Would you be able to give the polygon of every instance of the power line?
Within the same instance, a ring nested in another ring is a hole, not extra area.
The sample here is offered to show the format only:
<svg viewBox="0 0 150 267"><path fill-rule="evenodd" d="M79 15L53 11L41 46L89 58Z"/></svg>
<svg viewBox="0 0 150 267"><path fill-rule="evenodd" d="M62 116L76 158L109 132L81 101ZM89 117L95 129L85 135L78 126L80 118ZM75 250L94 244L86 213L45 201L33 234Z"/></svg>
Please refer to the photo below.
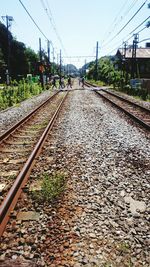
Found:
<svg viewBox="0 0 150 267"><path fill-rule="evenodd" d="M110 54L121 46L121 44L114 49L112 50L109 53L106 54ZM146 26L140 30L140 31L135 34L138 34L143 31L144 29L148 28ZM125 44L127 41L130 40L133 36L131 36L131 37L124 41ZM139 42L140 43L145 40L143 40ZM148 39L149 39L149 38ZM145 39L146 40L146 39Z"/></svg>
<svg viewBox="0 0 150 267"><path fill-rule="evenodd" d="M115 23L114 27L113 27L111 32L108 32L107 37L109 35L110 36L114 31L116 27L116 25L118 25L122 19L126 18L125 17L133 7L134 7L138 0L134 0L133 2L129 7L125 13L121 16L119 20L117 20L117 18L120 14L120 13L124 8L128 1L125 1L125 2L119 11L118 14L111 25L111 26ZM104 42L103 40L102 43Z"/></svg>
<svg viewBox="0 0 150 267"><path fill-rule="evenodd" d="M22 2L21 0L19 0L19 1L28 15L34 24L38 29L43 36L44 36L47 41L49 41L49 39L47 37L40 28L31 15L25 6ZM52 42L50 40L50 42L52 45L53 46Z"/></svg>
<svg viewBox="0 0 150 267"><path fill-rule="evenodd" d="M119 31L116 35L111 38L105 45L106 45L116 38L125 28L133 19L139 12L141 10L148 0L146 0L134 14L128 21Z"/></svg>
<svg viewBox="0 0 150 267"><path fill-rule="evenodd" d="M129 33L126 37L122 38L123 40L126 39L125 43L126 42L127 42L131 39L133 35L131 36L127 39L126 38L130 35L143 24L145 23L143 22L146 22L150 17L149 15L149 17L139 24L134 30ZM147 26L145 26L145 27L141 29L138 33L139 33L145 29L149 27ZM113 45L115 46L116 44L117 46L118 41ZM121 41L122 40L119 41L120 43ZM106 47L108 46L107 44ZM115 50L114 48L113 51Z"/></svg>
<svg viewBox="0 0 150 267"><path fill-rule="evenodd" d="M53 17L52 14L51 10L49 6L48 1L46 1L47 5L47 8L45 3L44 0L41 0L41 5L42 3L43 8L45 11L47 15L51 25L52 25L53 29L54 30L59 41L66 55L67 55L67 53L62 41L62 40L57 30L55 22Z"/></svg>
<svg viewBox="0 0 150 267"><path fill-rule="evenodd" d="M130 19L121 29L117 34L117 35L121 33L122 31L132 20L139 12L143 7L146 3L148 1L146 0L135 13Z"/></svg>
<svg viewBox="0 0 150 267"><path fill-rule="evenodd" d="M149 40L150 40L150 38L146 38L146 39L141 40L139 43Z"/></svg>
<svg viewBox="0 0 150 267"><path fill-rule="evenodd" d="M139 25L132 31L128 34L131 34L143 24L150 18L150 16L148 17Z"/></svg>

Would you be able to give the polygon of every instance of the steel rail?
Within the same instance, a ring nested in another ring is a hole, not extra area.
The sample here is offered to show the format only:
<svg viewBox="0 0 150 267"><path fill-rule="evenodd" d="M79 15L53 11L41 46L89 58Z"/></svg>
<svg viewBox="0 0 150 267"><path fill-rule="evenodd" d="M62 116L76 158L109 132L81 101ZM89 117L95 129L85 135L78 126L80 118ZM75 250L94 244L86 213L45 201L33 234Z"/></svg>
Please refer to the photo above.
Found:
<svg viewBox="0 0 150 267"><path fill-rule="evenodd" d="M99 93L101 92L95 91L98 95L102 97L108 101L116 107L118 108L132 118L141 125L148 130L150 130L150 125L146 123L131 113L122 107L118 105L111 100L105 96L101 94Z"/></svg>
<svg viewBox="0 0 150 267"><path fill-rule="evenodd" d="M141 125L148 130L150 130L150 125L146 123L142 120L119 105L118 105L111 100L105 96L101 94L100 93L99 91L95 90L95 91L98 95L103 97L103 98L107 100L116 107L118 108L129 116ZM126 99L112 92L110 92L105 89L101 88L100 91L103 91L123 101L139 108L149 113L150 113L150 110L129 100ZM97 87L97 86L92 84L88 82L86 82L87 86Z"/></svg>
<svg viewBox="0 0 150 267"><path fill-rule="evenodd" d="M59 91L57 92L53 95L51 96L44 102L36 108L26 116L18 122L15 124L9 129L0 136L0 143L11 134L25 122L33 116L31 115L33 115L42 107L47 104L47 102L51 101L59 92Z"/></svg>
<svg viewBox="0 0 150 267"><path fill-rule="evenodd" d="M107 91L106 89L102 88L100 88L100 91L103 91L109 94L118 98L118 99L123 100L123 101L133 105L137 107L142 109L147 112L150 113L150 109L147 108L140 105L129 100L124 98L125 97L120 96L113 92ZM88 82L86 82L87 86L97 87L97 86L92 84Z"/></svg>
<svg viewBox="0 0 150 267"><path fill-rule="evenodd" d="M38 156L49 132L51 130L56 119L67 96L69 92L67 92L58 107L55 113L47 126L39 140L35 146L29 157L16 179L13 185L10 189L7 195L3 201L1 205L0 212L0 224L1 222L0 229L0 235L1 237L3 233L7 223L10 217L10 215L13 209L14 209L23 189L29 177L29 175L32 169L35 162L35 158Z"/></svg>
<svg viewBox="0 0 150 267"><path fill-rule="evenodd" d="M123 101L133 105L139 108L140 108L145 111L149 113L150 113L150 109L147 108L140 105L129 100L124 98L124 97L118 95L112 92L108 91L107 90L102 88L101 91L103 91L109 94L118 98L118 99L123 100Z"/></svg>

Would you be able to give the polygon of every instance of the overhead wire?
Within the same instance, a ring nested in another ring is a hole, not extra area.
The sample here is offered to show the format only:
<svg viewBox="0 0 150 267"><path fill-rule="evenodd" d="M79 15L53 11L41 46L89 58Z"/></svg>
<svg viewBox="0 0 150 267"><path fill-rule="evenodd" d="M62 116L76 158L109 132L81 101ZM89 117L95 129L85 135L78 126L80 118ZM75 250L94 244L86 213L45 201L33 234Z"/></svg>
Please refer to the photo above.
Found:
<svg viewBox="0 0 150 267"><path fill-rule="evenodd" d="M111 32L108 32L107 36L108 34L110 36L114 31L116 27L116 25L120 23L131 10L135 5L136 4L138 0L134 0L133 2L125 12L120 18L120 19L117 20L118 14L116 17L114 20L115 21L111 24L113 25L113 23L116 23L115 24ZM120 10L122 10L128 1L125 1L125 2L122 7L119 11L118 13L119 15L120 14ZM103 39L102 44L104 41Z"/></svg>
<svg viewBox="0 0 150 267"><path fill-rule="evenodd" d="M102 46L106 45L105 46L117 37L126 27L133 19L139 12L144 6L148 0L144 1L144 2L140 7L128 21L119 31L120 32L116 32L118 33L114 36L105 44Z"/></svg>
<svg viewBox="0 0 150 267"><path fill-rule="evenodd" d="M128 34L131 34L137 29L141 26L143 25L141 24L144 24L150 17L150 16L148 17L139 25L133 30Z"/></svg>
<svg viewBox="0 0 150 267"><path fill-rule="evenodd" d="M109 53L106 54L110 54L121 46L121 44L114 49L110 51ZM146 26L136 33L136 34L138 34L143 31L144 29L148 28ZM127 40L124 41L125 44L126 43L131 39L133 36L129 37ZM138 42L141 43L142 41ZM149 37L148 39L150 39ZM144 41L144 40L143 40Z"/></svg>
<svg viewBox="0 0 150 267"><path fill-rule="evenodd" d="M52 12L49 5L48 1L45 2L47 3L45 4L44 0L40 0L44 10L45 10L46 13L51 25L52 25L53 29L54 30L56 35L58 39L65 54L67 55L67 53L62 41L62 40L57 30L55 22L53 17ZM46 4L48 4L47 5L46 7Z"/></svg>
<svg viewBox="0 0 150 267"><path fill-rule="evenodd" d="M146 0L134 14L129 20L121 29L117 34L117 35L121 33L123 30L133 19L139 12L141 10L148 0Z"/></svg>
<svg viewBox="0 0 150 267"><path fill-rule="evenodd" d="M19 0L19 1L26 12L34 24L40 32L45 38L46 40L50 42L53 47L53 45L52 40L51 42L48 38L43 32L33 18L30 13L25 6L21 0Z"/></svg>
<svg viewBox="0 0 150 267"><path fill-rule="evenodd" d="M108 31L107 35L106 36L110 35L112 32L110 32L109 28L112 28L113 24L115 23L116 23L118 16L118 14L119 16L121 11L127 3L128 1L125 0L124 4L121 6L121 8L117 14L115 18L111 24L106 32ZM116 25L116 24L113 26L115 27ZM103 42L103 41L102 40L102 42Z"/></svg>
<svg viewBox="0 0 150 267"><path fill-rule="evenodd" d="M133 36L134 35L130 36L133 32L135 32L136 28L137 29L145 23L150 17L150 16L148 17L146 18L148 19L146 19L142 22L135 28L133 28L135 29L131 31L127 36L122 38L123 40L127 38L129 35L130 37L125 41L125 42L129 41ZM142 30L148 27L146 25ZM105 47L109 46L107 45L109 44L105 45ZM141 30L138 32L137 32L138 34ZM117 42L116 45L118 42L117 40ZM119 40L119 42L120 42L120 41ZM114 45L115 45L115 44L114 43Z"/></svg>

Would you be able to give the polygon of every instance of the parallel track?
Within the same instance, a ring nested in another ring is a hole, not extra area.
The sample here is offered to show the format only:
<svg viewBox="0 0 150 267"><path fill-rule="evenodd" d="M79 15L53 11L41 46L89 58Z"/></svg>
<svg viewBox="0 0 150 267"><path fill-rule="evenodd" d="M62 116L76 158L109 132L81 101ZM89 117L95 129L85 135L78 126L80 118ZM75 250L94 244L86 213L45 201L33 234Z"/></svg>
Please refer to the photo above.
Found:
<svg viewBox="0 0 150 267"><path fill-rule="evenodd" d="M146 129L149 130L150 130L150 111L149 109L137 104L118 95L117 94L102 88L99 91L95 90L96 93L103 98L108 101L116 107L118 108L129 116L137 122ZM89 83L85 84L90 87L91 86L95 88L96 86Z"/></svg>
<svg viewBox="0 0 150 267"><path fill-rule="evenodd" d="M1 146L2 154L0 163L5 165L4 168L6 171L14 167L17 173L17 176L14 182L15 174L12 180L14 181L8 183L7 194L3 200L0 210L0 236L2 235L10 216L11 211L13 210L24 187L27 182L30 173L35 161L35 158L38 156L46 138L53 125L64 102L68 93L64 92L65 93L55 94L55 97L49 98L50 101L55 98L55 107L47 101L45 105L41 105L44 107L44 112L41 108L35 110L35 113L33 113L26 119L17 124L16 127L13 127L1 137ZM18 159L18 163L14 164L13 156ZM26 143L28 147L24 149L23 139ZM4 177L1 177L1 182L3 181ZM48 115L48 109L51 112ZM37 129L34 132L34 126ZM8 160L5 160L6 154ZM22 161L26 163L23 166ZM39 130L37 126L37 122L39 127ZM21 160L19 159L21 154ZM43 119L44 123L42 124Z"/></svg>

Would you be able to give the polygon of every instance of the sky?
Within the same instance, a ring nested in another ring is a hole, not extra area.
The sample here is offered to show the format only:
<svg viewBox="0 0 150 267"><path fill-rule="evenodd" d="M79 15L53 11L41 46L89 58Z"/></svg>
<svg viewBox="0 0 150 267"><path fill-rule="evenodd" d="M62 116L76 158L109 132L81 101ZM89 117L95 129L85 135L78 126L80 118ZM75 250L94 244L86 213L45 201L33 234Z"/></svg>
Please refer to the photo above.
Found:
<svg viewBox="0 0 150 267"><path fill-rule="evenodd" d="M131 33L137 26L150 16L150 8L148 9L149 0L68 0L0 0L0 21L5 24L6 24L5 18L1 16L12 16L14 20L12 23L10 30L14 37L19 41L23 42L27 47L31 47L36 53L39 48L39 38L41 38L42 48L47 51L47 39L52 42L51 49L51 61L52 59L52 46L54 47L55 61L57 63L59 59L60 51L61 50L63 64L73 64L78 68L90 61L95 60L96 52L96 44L98 41L98 56L99 58L106 55L114 55L119 47L122 47L122 43L128 39L128 45L131 45L133 41L133 34L143 29L146 23L142 24L138 29ZM150 26L139 33L139 46L144 47L146 42L140 42L144 39L150 38ZM42 32L40 32L22 6L21 1ZM127 26L125 26L142 5L144 4L140 11L136 15Z"/></svg>

